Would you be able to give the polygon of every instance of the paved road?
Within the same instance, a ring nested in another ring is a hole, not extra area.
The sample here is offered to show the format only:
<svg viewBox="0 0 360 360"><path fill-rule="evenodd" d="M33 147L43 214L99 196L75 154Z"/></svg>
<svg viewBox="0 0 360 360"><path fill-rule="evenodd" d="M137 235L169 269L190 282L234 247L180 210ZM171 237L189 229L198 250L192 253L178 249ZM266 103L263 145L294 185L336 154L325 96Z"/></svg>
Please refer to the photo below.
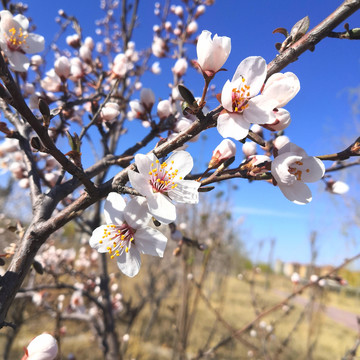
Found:
<svg viewBox="0 0 360 360"><path fill-rule="evenodd" d="M357 323L357 316L360 316L360 312L358 314L347 311L331 306L326 306L324 311L327 316L338 323L343 325L357 332L359 331L359 327ZM297 296L290 301L305 306L308 302L307 298L301 296ZM274 293L282 297L286 297L291 294L284 291L278 290L274 290Z"/></svg>

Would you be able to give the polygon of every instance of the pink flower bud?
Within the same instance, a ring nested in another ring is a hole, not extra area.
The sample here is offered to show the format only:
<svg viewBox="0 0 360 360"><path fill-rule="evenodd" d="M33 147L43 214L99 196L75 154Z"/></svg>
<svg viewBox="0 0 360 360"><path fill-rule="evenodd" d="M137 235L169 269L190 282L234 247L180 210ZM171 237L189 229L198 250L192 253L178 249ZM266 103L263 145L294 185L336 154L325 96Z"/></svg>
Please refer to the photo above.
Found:
<svg viewBox="0 0 360 360"><path fill-rule="evenodd" d="M274 139L273 144L276 149L280 149L281 148L285 145L290 142L290 140L287 136L283 135L281 136L279 136Z"/></svg>
<svg viewBox="0 0 360 360"><path fill-rule="evenodd" d="M129 102L129 107L130 105L131 110L136 118L141 119L146 119L146 111L144 107L140 101L138 100L134 100Z"/></svg>
<svg viewBox="0 0 360 360"><path fill-rule="evenodd" d="M84 41L84 45L88 47L91 51L94 49L95 43L94 45L94 40L89 36L87 37L86 37Z"/></svg>
<svg viewBox="0 0 360 360"><path fill-rule="evenodd" d="M276 120L272 123L262 125L267 129L271 131L278 131L283 130L288 127L291 121L290 113L285 109L283 108L278 108L273 111L276 117Z"/></svg>
<svg viewBox="0 0 360 360"><path fill-rule="evenodd" d="M160 58L165 56L167 50L167 46L165 41L161 38L157 36L155 36L153 40L152 47L152 51L153 55Z"/></svg>
<svg viewBox="0 0 360 360"><path fill-rule="evenodd" d="M234 142L229 139L225 139L214 149L213 154L208 167L210 168L217 167L226 160L236 155L236 146Z"/></svg>
<svg viewBox="0 0 360 360"><path fill-rule="evenodd" d="M163 100L159 102L157 106L157 113L161 121L167 118L172 112L171 104L169 100Z"/></svg>
<svg viewBox="0 0 360 360"><path fill-rule="evenodd" d="M245 142L242 147L242 150L245 156L247 157L255 155L257 151L256 150L256 143L252 142Z"/></svg>
<svg viewBox="0 0 360 360"><path fill-rule="evenodd" d="M148 112L151 112L151 110L155 102L155 95L154 93L151 89L147 88L143 88L140 93L140 100L142 104Z"/></svg>
<svg viewBox="0 0 360 360"><path fill-rule="evenodd" d="M201 4L203 5L199 5L196 10L195 15L196 18L204 14L206 9L205 5Z"/></svg>
<svg viewBox="0 0 360 360"><path fill-rule="evenodd" d="M74 81L78 80L79 79L84 76L84 71L82 65L82 61L77 57L70 59L71 66L70 70L71 74L70 79Z"/></svg>
<svg viewBox="0 0 360 360"><path fill-rule="evenodd" d="M191 35L197 32L198 28L198 25L196 21L191 21L188 25L186 29L186 32L189 34L187 35Z"/></svg>
<svg viewBox="0 0 360 360"><path fill-rule="evenodd" d="M34 360L54 360L57 355L58 351L58 347L57 343L55 339L52 335L44 333L36 337L31 341L26 350L26 355L21 359Z"/></svg>
<svg viewBox="0 0 360 360"><path fill-rule="evenodd" d="M102 120L106 121L111 122L116 119L116 118L120 113L119 109L119 105L116 103L108 102L106 104L101 111L100 115L102 119Z"/></svg>
<svg viewBox="0 0 360 360"><path fill-rule="evenodd" d="M188 64L185 58L181 58L177 60L173 68L172 69L173 73L178 76L183 76L185 73L188 67Z"/></svg>
<svg viewBox="0 0 360 360"><path fill-rule="evenodd" d="M172 28L172 23L170 21L166 21L164 25L165 29L168 31L170 31Z"/></svg>
<svg viewBox="0 0 360 360"><path fill-rule="evenodd" d="M175 15L179 16L180 17L184 16L183 15L183 10L182 6L178 5L179 6L176 6L174 11Z"/></svg>
<svg viewBox="0 0 360 360"><path fill-rule="evenodd" d="M68 58L64 56L60 56L55 62L54 66L55 72L60 78L64 78L64 79L68 78L70 74L71 64Z"/></svg>
<svg viewBox="0 0 360 360"><path fill-rule="evenodd" d="M78 35L77 34L73 34L66 37L66 43L70 46L74 48L78 48L80 45L80 39Z"/></svg>
<svg viewBox="0 0 360 360"><path fill-rule="evenodd" d="M114 58L112 70L113 74L122 78L123 77L124 77L128 69L126 54L120 53Z"/></svg>
<svg viewBox="0 0 360 360"><path fill-rule="evenodd" d="M347 193L349 190L349 186L344 182L331 180L327 182L327 185L326 190L334 194L338 194L341 195Z"/></svg>
<svg viewBox="0 0 360 360"><path fill-rule="evenodd" d="M211 40L211 32L205 30L199 36L196 49L197 51L198 62L203 72L210 71L213 75L221 68L227 59L230 53L231 49L231 39L225 36L221 37L217 36L217 33Z"/></svg>
<svg viewBox="0 0 360 360"><path fill-rule="evenodd" d="M91 50L88 46L84 45L82 45L79 50L79 55L82 60L88 63L90 63L92 60L92 55Z"/></svg>
<svg viewBox="0 0 360 360"><path fill-rule="evenodd" d="M160 64L159 62L154 62L151 68L152 73L156 74L154 75L159 75L161 73L161 69Z"/></svg>
<svg viewBox="0 0 360 360"><path fill-rule="evenodd" d="M35 66L40 66L43 62L43 58L39 55L33 55L31 58L31 64Z"/></svg>

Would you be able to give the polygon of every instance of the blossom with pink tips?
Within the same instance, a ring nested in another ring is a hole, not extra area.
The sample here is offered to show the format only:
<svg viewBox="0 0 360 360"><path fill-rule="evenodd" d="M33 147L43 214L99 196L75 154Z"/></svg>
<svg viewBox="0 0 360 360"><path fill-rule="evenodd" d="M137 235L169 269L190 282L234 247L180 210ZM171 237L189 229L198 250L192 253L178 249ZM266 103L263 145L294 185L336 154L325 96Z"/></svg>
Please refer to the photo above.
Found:
<svg viewBox="0 0 360 360"><path fill-rule="evenodd" d="M224 139L214 150L208 167L210 168L217 167L221 164L226 160L236 155L236 146L234 142L229 139Z"/></svg>
<svg viewBox="0 0 360 360"><path fill-rule="evenodd" d="M159 231L148 226L151 216L148 210L146 199L142 197L134 197L127 205L121 194L110 192L105 203L104 210L105 220L107 225L103 225L95 229L89 241L91 247L95 248L99 253L109 253L111 259L116 259L119 268L126 276L133 277L138 274L141 264L140 253L162 257L167 243L167 238Z"/></svg>
<svg viewBox="0 0 360 360"><path fill-rule="evenodd" d="M188 175L193 167L193 160L190 154L185 151L175 151L165 162L161 163L153 153L147 155L139 154L135 155L135 163L139 172L129 170L128 175L132 186L140 193L146 197L150 213L159 221L166 224L176 221L176 208L174 202L179 203L197 204L199 200L198 190L200 183L193 180L184 180L184 176Z"/></svg>
<svg viewBox="0 0 360 360"><path fill-rule="evenodd" d="M310 189L305 183L315 182L321 179L325 172L325 167L322 161L315 157L309 157L304 150L293 143L289 142L278 150L278 156L273 161L271 165L271 173L280 189L286 198L294 203L303 205L309 203L312 199L312 195Z"/></svg>
<svg viewBox="0 0 360 360"><path fill-rule="evenodd" d="M0 11L0 46L7 57L12 70L20 72L26 72L30 66L30 61L25 54L30 54L40 52L44 50L45 41L43 36L31 33L28 33L29 23L28 19L24 15L18 14L14 17L11 12L7 10Z"/></svg>
<svg viewBox="0 0 360 360"><path fill-rule="evenodd" d="M211 32L204 30L200 35L198 39L196 48L197 52L197 62L201 68L201 70L209 76L213 76L217 72L219 71L226 61L230 53L231 49L231 41L230 37L214 35L213 39L211 39Z"/></svg>

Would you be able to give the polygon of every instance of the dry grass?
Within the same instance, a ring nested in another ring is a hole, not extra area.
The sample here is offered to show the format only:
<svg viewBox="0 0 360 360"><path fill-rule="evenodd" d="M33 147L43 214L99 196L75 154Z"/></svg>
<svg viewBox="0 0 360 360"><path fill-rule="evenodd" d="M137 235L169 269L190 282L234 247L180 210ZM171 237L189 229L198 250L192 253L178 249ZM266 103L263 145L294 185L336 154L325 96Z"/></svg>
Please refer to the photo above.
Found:
<svg viewBox="0 0 360 360"><path fill-rule="evenodd" d="M125 359L158 360L172 359L174 344L179 336L176 329L176 315L181 305L182 296L180 283L163 303L157 320L148 338L144 340L144 333L153 310L150 304L146 305L131 331ZM356 333L329 319L322 312L314 313L311 321L305 316L281 354L271 358L288 360L297 359L308 359L307 351L309 342L316 342L312 358L318 360L340 359L355 342ZM253 319L255 315L249 284L234 277L223 278L213 273L207 280L204 289L204 294L226 322L235 329L241 328ZM273 324L274 330L270 333L256 325L257 336L252 338L248 332L242 336L244 340L260 350L254 354L256 359L264 359L264 352L274 354L282 342L292 330L303 309L301 305L294 305L294 309L286 315L281 309L262 319L268 324ZM207 349L229 335L229 331L207 307L201 298L192 330L189 336L187 351L189 357L196 355L199 349ZM61 347L64 355L75 354L77 359L103 359L96 340L84 324L66 322L67 334L62 340ZM21 359L22 349L34 335L42 332L46 324L52 323L49 329L53 329L54 321L46 316L29 312L26 316L30 319L22 328L16 340L11 359ZM278 277L271 277L272 289L265 290L263 278L259 276L259 280L255 286L255 299L259 309L266 309L282 299L271 290L277 287L292 291L288 281ZM224 360L247 359L249 348L234 338L226 346L218 348L215 358ZM347 297L345 302L342 294L326 294L326 299L332 306L341 302L346 309L356 309L356 299ZM126 280L121 283L124 295L129 294L136 298L135 285L142 285L140 280L132 281ZM124 335L125 327L119 323L119 334ZM196 292L193 291L189 301L191 305ZM0 336L0 350L4 340Z"/></svg>

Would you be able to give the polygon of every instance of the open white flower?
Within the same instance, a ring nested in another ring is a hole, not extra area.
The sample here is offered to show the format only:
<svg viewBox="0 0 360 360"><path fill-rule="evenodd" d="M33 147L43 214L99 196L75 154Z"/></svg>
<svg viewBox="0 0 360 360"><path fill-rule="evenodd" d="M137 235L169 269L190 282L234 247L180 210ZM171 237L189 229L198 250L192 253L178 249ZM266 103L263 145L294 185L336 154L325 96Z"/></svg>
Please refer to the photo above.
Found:
<svg viewBox="0 0 360 360"><path fill-rule="evenodd" d="M134 197L127 205L121 194L110 192L105 202L104 211L105 219L107 225L103 225L95 229L89 241L91 247L95 248L99 253L109 253L110 257L116 259L119 269L126 275L133 278L139 271L141 264L140 253L162 257L167 243L167 238L159 231L148 226L147 225L151 217L148 211L146 199L141 197Z"/></svg>
<svg viewBox="0 0 360 360"><path fill-rule="evenodd" d="M227 59L230 53L231 49L231 41L230 37L214 35L213 39L211 39L211 32L204 30L200 35L197 42L197 48L196 46L198 60L197 61L200 66L202 71L206 73L209 76L213 76L223 66Z"/></svg>
<svg viewBox="0 0 360 360"><path fill-rule="evenodd" d="M322 161L315 157L309 157L304 150L293 143L289 142L278 150L278 156L273 161L271 167L271 172L284 196L291 201L297 204L308 204L312 199L312 195L310 189L305 183L315 182L321 179L325 172L325 167Z"/></svg>
<svg viewBox="0 0 360 360"><path fill-rule="evenodd" d="M175 221L176 217L176 209L173 202L194 204L199 202L198 190L200 183L193 180L184 180L184 176L188 175L193 167L193 160L190 154L185 151L175 151L162 165L153 153L147 155L139 154L135 155L135 163L139 172L131 171L128 173L131 184L136 190L147 198L150 213L159 221L165 224L168 224Z"/></svg>
<svg viewBox="0 0 360 360"><path fill-rule="evenodd" d="M267 69L265 60L261 57L252 56L245 59L240 63L230 83L229 79L223 87L221 95L221 101L224 111L219 115L217 123L217 128L219 132L224 138L228 137L240 140L246 137L251 123L262 124L271 123L275 121L275 116L273 110L278 104L277 100L259 93L264 83L266 77Z"/></svg>
<svg viewBox="0 0 360 360"><path fill-rule="evenodd" d="M24 72L28 70L31 61L26 57L25 53L30 54L43 51L45 42L43 36L26 32L29 26L29 22L27 18L20 14L13 16L11 12L7 10L0 11L0 46L9 60L10 67L15 71Z"/></svg>

